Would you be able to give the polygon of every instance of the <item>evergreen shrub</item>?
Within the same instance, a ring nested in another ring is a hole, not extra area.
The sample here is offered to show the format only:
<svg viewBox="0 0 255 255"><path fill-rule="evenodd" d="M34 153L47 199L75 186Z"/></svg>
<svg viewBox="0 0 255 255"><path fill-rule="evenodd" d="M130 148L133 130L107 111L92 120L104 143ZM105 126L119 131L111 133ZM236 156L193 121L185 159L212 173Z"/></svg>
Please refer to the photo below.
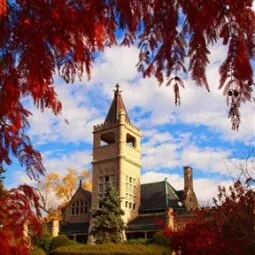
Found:
<svg viewBox="0 0 255 255"><path fill-rule="evenodd" d="M59 235L61 236L54 237L51 242L51 250L54 250L59 247L72 245L73 244L77 244L77 242L69 239L68 237L64 235Z"/></svg>
<svg viewBox="0 0 255 255"><path fill-rule="evenodd" d="M170 245L170 239L167 237L161 232L156 232L158 233L155 233L152 239L152 243L156 244L160 246L169 247Z"/></svg>

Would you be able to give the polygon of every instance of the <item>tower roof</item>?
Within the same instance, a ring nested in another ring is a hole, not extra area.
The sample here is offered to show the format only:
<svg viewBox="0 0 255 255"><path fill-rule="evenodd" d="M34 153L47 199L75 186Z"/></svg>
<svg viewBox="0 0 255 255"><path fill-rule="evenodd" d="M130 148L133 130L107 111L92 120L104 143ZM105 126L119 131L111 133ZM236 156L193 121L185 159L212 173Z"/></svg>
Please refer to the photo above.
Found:
<svg viewBox="0 0 255 255"><path fill-rule="evenodd" d="M115 124L118 120L120 111L124 111L125 113L126 121L129 122L130 122L124 103L121 96L121 92L119 84L116 85L116 90L114 90L114 97L111 105L106 118L104 124Z"/></svg>

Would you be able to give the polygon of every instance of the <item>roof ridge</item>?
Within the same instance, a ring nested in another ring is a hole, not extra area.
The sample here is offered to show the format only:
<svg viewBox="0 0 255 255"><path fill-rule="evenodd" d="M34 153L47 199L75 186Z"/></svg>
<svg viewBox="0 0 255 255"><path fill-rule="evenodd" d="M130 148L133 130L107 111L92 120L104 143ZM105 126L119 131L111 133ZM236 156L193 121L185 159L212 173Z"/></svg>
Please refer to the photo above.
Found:
<svg viewBox="0 0 255 255"><path fill-rule="evenodd" d="M164 180L162 181L153 182L147 183L141 183L141 185L144 185L157 183L161 183L166 182Z"/></svg>

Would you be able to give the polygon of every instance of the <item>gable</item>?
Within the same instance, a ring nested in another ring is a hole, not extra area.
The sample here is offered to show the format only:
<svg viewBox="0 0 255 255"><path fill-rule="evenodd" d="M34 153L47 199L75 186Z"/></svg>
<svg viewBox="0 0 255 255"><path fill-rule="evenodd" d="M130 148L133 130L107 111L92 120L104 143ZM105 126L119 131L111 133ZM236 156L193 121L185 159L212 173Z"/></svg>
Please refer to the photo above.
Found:
<svg viewBox="0 0 255 255"><path fill-rule="evenodd" d="M91 205L91 192L85 190L80 187L79 187L68 204L63 211L63 222L68 223L74 223L89 222Z"/></svg>
<svg viewBox="0 0 255 255"><path fill-rule="evenodd" d="M66 207L67 208L71 207L73 202L75 202L77 200L85 200L90 206L91 204L91 192L85 190L81 187L79 187L74 194L69 202Z"/></svg>

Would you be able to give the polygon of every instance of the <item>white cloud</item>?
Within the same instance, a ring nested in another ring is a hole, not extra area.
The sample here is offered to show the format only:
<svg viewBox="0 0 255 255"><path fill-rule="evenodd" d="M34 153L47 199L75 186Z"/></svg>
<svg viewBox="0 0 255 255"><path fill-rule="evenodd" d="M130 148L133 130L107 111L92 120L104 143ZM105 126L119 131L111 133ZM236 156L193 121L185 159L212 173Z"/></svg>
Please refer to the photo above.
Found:
<svg viewBox="0 0 255 255"><path fill-rule="evenodd" d="M108 89L108 93L112 94L112 86L119 82L123 83L125 81L134 79L137 75L136 65L138 61L138 56L139 52L138 48L134 46L128 47L121 47L115 46L110 48L106 48L103 54L97 59L95 64L93 68L92 75L91 83L95 84L100 82L104 84Z"/></svg>
<svg viewBox="0 0 255 255"><path fill-rule="evenodd" d="M168 168L172 168L178 166L178 161L177 159L178 155L176 150L178 145L174 144L162 144L160 145L151 147L147 147L143 152L142 162L142 166L146 169L153 169Z"/></svg>
<svg viewBox="0 0 255 255"><path fill-rule="evenodd" d="M195 169L199 169L205 173L219 173L228 175L230 174L227 170L226 164L228 160L228 159L231 155L231 151L220 149L207 147L203 148L199 148L199 147L193 145L189 145L183 149L181 156L181 162L185 165L189 165L193 167Z"/></svg>
<svg viewBox="0 0 255 255"><path fill-rule="evenodd" d="M255 122L254 109L252 109L252 104L248 103L242 106L241 111L242 121L239 132L231 131L231 124L228 118L228 109L222 92L218 90L219 78L218 68L223 59L226 54L226 48L218 44L210 48L211 53L210 57L211 63L207 69L208 80L211 91L209 94L204 88L199 88L189 79L185 80L185 90L181 89L182 104L179 108L174 105L173 87L159 86L155 78L145 79L138 73L135 66L138 60L139 49L135 46L127 47L117 47L107 48L96 60L92 73L92 77L89 82L85 81L70 86L62 83L57 85L57 92L63 104L63 109L62 114L56 117L48 111L41 113L37 110L33 109L34 116L30 118L31 126L29 133L37 143L45 143L49 141L58 141L62 143L83 141L91 143L92 136L91 134L93 125L103 122L104 117L103 115L113 96L114 85L119 82L123 91L123 97L129 112L132 111L138 120L135 124L140 127L142 131L157 128L161 125L168 124L174 124L205 125L213 132L217 134L223 139L231 141L239 140L251 143L252 139L255 135ZM91 92L97 93L97 96L93 102L90 97ZM142 110L138 112L133 109L138 107ZM67 118L69 126L65 121Z"/></svg>
<svg viewBox="0 0 255 255"><path fill-rule="evenodd" d="M62 114L56 116L49 110L47 109L43 112L41 112L30 105L32 109L33 116L29 118L31 128L29 129L28 133L38 145L56 141L61 143L76 142L92 142L92 135L93 125L102 121L102 117L97 108L89 104L87 97L88 92L85 86L80 84L79 85L75 85L71 88L65 84L58 84L57 89L58 94L63 106Z"/></svg>
<svg viewBox="0 0 255 255"><path fill-rule="evenodd" d="M43 154L42 152L43 162L46 169L46 174L47 174L53 171L59 173L63 177L67 172L67 168L73 168L80 172L83 170L91 170L91 161L92 157L91 152L87 150L75 151L70 152L66 153L65 151L57 150L56 151L52 150L53 151L47 151ZM12 184L8 188L14 187L22 184L26 184L36 186L37 181L31 180L25 172L20 170L16 170L12 175ZM39 178L43 180L43 177Z"/></svg>
<svg viewBox="0 0 255 255"><path fill-rule="evenodd" d="M180 133L175 137L171 136L171 134L167 132L159 132L157 129L145 131L144 134L146 141L142 145L142 163L143 169L147 171L154 170L158 170L163 168L167 168L169 169L182 166L189 165L205 174L220 173L218 174L229 176L233 174L235 170L228 167L229 160L232 156L232 150L228 150L220 148L210 147L200 147L196 144L197 136L192 135L192 133Z"/></svg>
<svg viewBox="0 0 255 255"><path fill-rule="evenodd" d="M56 158L53 154L51 157L50 157L43 155L44 164L47 171L47 172L56 171L60 173L62 175L65 173L67 168L74 168L78 170L86 169L91 168L90 163L92 158L91 153L92 152L85 150L81 150L83 151L73 151L70 153L62 154L62 156Z"/></svg>
<svg viewBox="0 0 255 255"><path fill-rule="evenodd" d="M12 185L7 185L7 189L15 188L16 187L20 185L25 184L33 186L36 184L36 181L32 179L30 179L28 175L23 171L22 170L18 170L12 173L12 178L14 181L10 184Z"/></svg>

